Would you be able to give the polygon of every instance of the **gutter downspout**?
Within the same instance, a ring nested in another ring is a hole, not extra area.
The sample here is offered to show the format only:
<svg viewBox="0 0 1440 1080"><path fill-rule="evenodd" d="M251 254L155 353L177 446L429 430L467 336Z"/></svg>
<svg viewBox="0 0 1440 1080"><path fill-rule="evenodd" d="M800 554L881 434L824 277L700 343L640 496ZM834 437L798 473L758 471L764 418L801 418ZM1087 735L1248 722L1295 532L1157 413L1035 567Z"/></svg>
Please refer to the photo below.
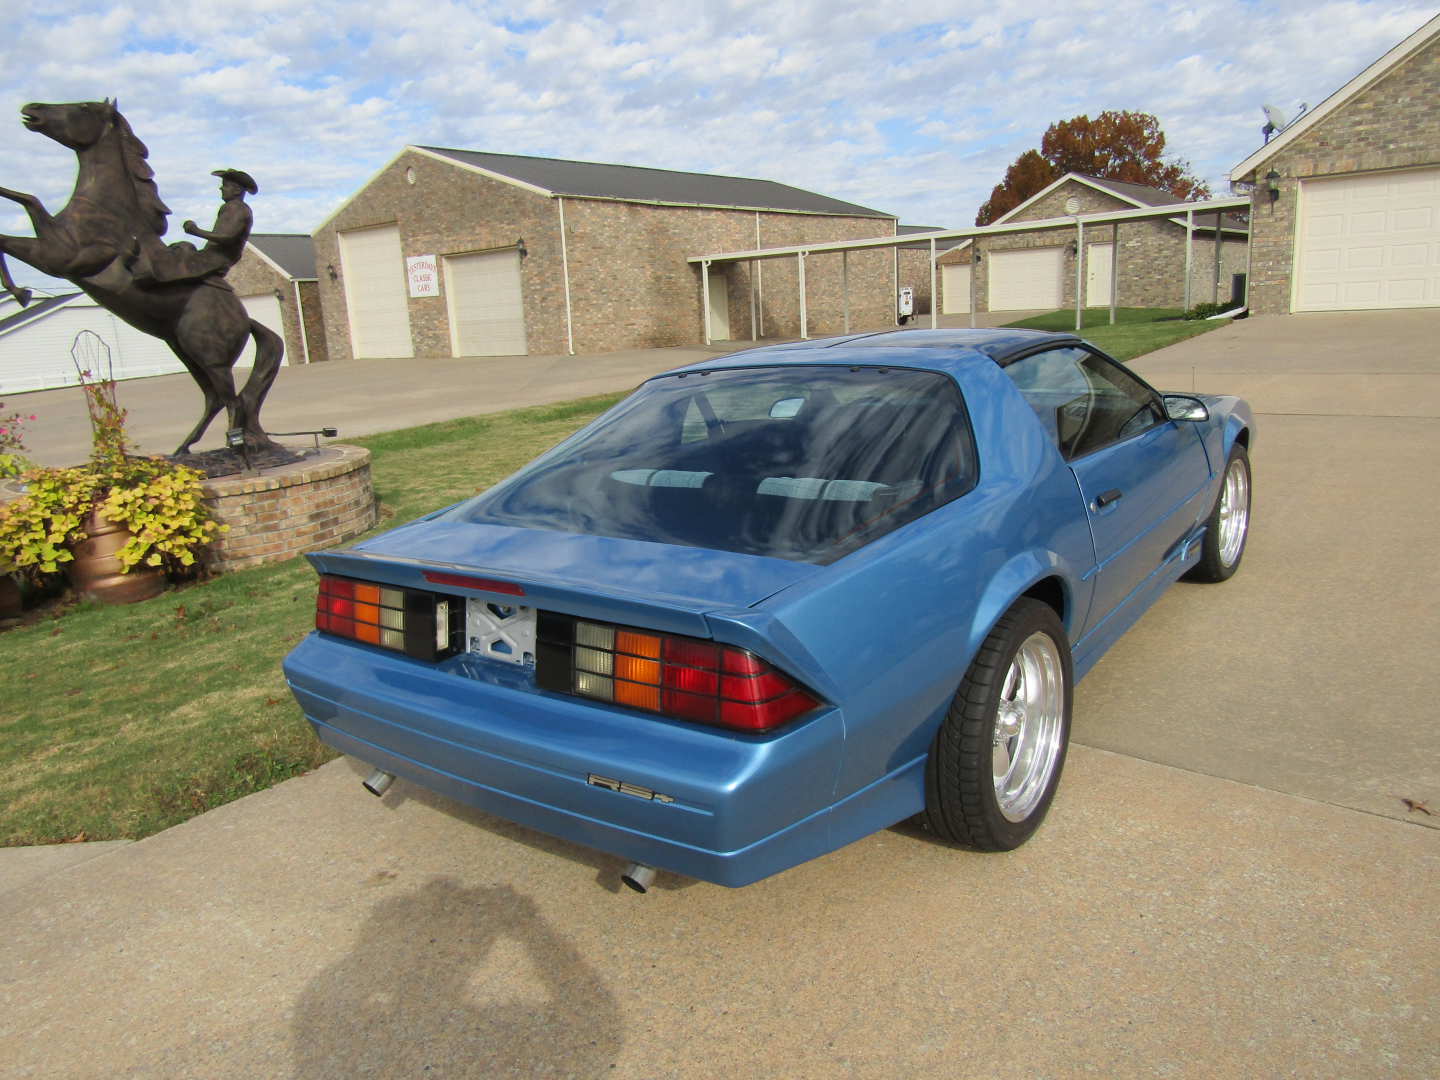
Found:
<svg viewBox="0 0 1440 1080"><path fill-rule="evenodd" d="M566 326L568 355L575 355L571 291L568 261L568 252L563 197L557 195L562 258L562 272L564 288Z"/></svg>

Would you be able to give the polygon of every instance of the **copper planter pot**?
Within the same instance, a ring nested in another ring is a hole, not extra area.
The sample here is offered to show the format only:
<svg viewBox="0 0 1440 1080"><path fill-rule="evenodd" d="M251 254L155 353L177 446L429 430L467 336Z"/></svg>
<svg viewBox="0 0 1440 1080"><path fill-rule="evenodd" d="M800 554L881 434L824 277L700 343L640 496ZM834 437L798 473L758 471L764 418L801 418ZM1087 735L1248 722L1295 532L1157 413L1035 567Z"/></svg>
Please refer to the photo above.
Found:
<svg viewBox="0 0 1440 1080"><path fill-rule="evenodd" d="M118 553L131 536L129 529L110 522L97 511L93 511L81 521L81 527L89 538L72 546L73 561L67 565L67 573L72 586L81 596L109 603L131 603L149 599L159 594L165 587L165 572L160 568L137 566L127 573L122 571Z"/></svg>

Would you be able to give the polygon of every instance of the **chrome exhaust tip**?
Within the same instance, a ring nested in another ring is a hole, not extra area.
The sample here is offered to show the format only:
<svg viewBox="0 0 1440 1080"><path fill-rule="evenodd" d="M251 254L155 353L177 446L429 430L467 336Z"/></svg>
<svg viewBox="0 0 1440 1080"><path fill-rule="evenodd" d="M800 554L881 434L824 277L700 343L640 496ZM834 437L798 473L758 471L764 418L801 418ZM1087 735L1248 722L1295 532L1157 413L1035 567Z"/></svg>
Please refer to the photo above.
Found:
<svg viewBox="0 0 1440 1080"><path fill-rule="evenodd" d="M638 863L631 863L621 874L622 883L636 892L643 894L647 892L656 878L656 871L654 867Z"/></svg>
<svg viewBox="0 0 1440 1080"><path fill-rule="evenodd" d="M378 797L383 796L395 779L395 775L377 768L363 783L364 788L372 794Z"/></svg>

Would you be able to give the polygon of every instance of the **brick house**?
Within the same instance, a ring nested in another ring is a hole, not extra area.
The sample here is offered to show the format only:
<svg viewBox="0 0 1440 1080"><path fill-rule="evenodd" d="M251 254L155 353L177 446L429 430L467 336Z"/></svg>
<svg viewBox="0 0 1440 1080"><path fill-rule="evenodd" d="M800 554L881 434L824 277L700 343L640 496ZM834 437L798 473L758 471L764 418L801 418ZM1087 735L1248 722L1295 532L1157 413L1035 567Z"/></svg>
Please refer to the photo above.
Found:
<svg viewBox="0 0 1440 1080"><path fill-rule="evenodd" d="M979 241L979 263L971 281L975 243L966 240L938 259L942 314L969 313L972 289L977 311L1055 309L1075 305L1076 252L1074 230L1051 229L992 236ZM1128 307L1182 307L1185 299L1185 216L1125 221L1086 230L1085 305L1109 306L1116 242L1119 246L1117 304ZM1069 172L995 221L1000 224L1167 205L1177 201L1174 195L1160 189ZM1216 219L1214 214L1196 219L1192 245L1191 303L1230 299L1233 275L1246 272L1246 223L1231 214L1219 218L1220 264L1216 269Z"/></svg>
<svg viewBox="0 0 1440 1080"><path fill-rule="evenodd" d="M1250 308L1260 314L1314 311L1440 306L1440 16L1435 16L1319 105L1296 120L1231 171L1231 183L1252 185Z"/></svg>
<svg viewBox="0 0 1440 1080"><path fill-rule="evenodd" d="M311 363L327 359L323 319L320 312L320 293L315 268L314 246L311 237L300 234L252 234L241 258L227 273L227 280L235 288L251 317L282 334L285 344L285 364ZM240 363L248 365L254 343L248 345Z"/></svg>
<svg viewBox="0 0 1440 1080"><path fill-rule="evenodd" d="M771 181L409 145L346 202L314 234L326 339L331 358L556 354L693 344L703 338L700 274L689 255L896 234L895 216ZM800 336L797 272L792 264L713 264L709 300L714 339ZM894 256L889 252L865 252L849 260L852 321L857 327L893 326ZM807 271L810 333L839 332L841 273L839 258L818 260Z"/></svg>

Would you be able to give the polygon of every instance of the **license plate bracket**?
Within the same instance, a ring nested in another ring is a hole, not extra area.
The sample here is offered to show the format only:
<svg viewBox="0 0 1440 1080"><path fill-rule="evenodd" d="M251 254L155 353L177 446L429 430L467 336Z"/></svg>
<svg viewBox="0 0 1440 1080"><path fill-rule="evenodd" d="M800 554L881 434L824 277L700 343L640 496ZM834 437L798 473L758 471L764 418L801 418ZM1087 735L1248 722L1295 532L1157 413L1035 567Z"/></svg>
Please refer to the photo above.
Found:
<svg viewBox="0 0 1440 1080"><path fill-rule="evenodd" d="M471 597L466 602L466 648L469 653L494 661L520 666L534 666L535 660L537 617L534 607L490 601Z"/></svg>

